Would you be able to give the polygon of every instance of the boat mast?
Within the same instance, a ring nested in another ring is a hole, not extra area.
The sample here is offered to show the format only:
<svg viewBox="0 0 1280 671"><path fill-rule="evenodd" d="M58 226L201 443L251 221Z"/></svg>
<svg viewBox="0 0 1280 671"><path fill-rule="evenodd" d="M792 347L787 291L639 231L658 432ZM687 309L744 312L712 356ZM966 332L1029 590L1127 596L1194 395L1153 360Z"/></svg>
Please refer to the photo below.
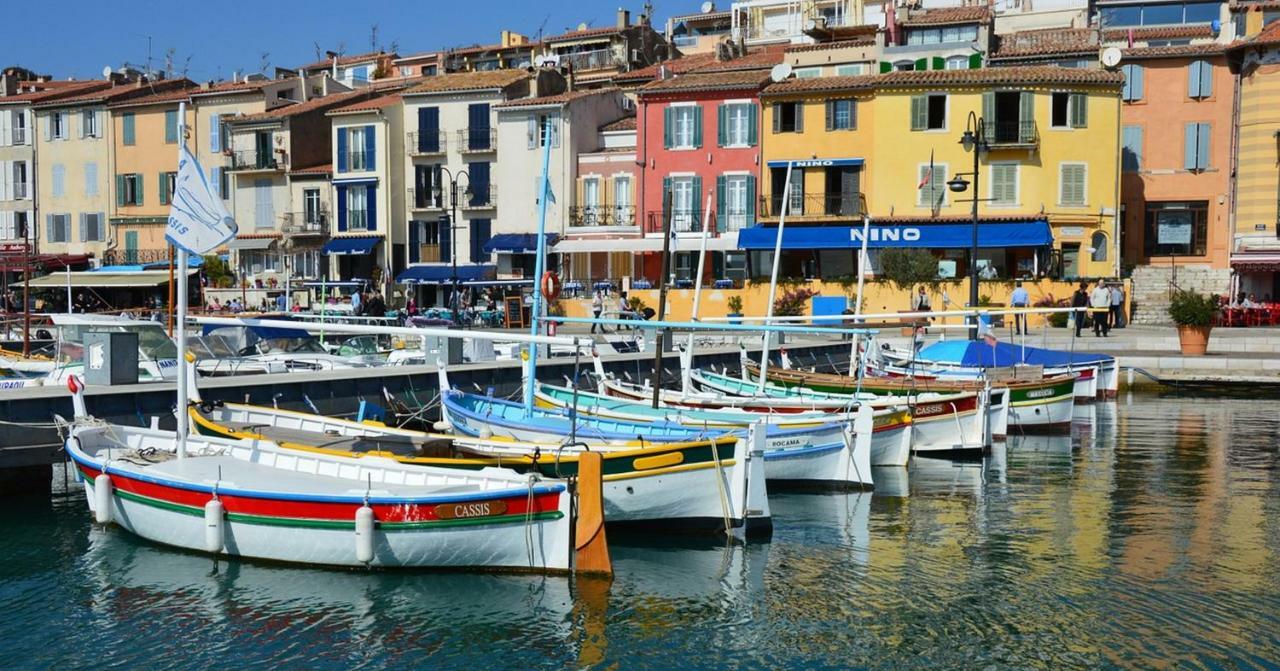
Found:
<svg viewBox="0 0 1280 671"><path fill-rule="evenodd" d="M551 196L549 176L550 152L552 143L553 115L547 114L542 138L544 137L541 187L538 201L539 213L536 246L534 281L532 299L530 336L540 335L542 303L543 299L541 285L545 267L545 233L548 201ZM537 357L538 347L531 344L529 348L528 376L525 381L524 398L525 411L532 411L535 393Z"/></svg>
<svg viewBox="0 0 1280 671"><path fill-rule="evenodd" d="M670 251L673 220L675 215L671 190L664 195L664 211L669 215L664 218L663 245L659 283L659 302L657 316L657 321L662 322L665 317L667 282L668 275L670 271ZM653 368L651 380L653 390L652 407L658 409L660 398L661 378L663 346L669 331L662 331L655 328L654 357Z"/></svg>
<svg viewBox="0 0 1280 671"><path fill-rule="evenodd" d="M764 325L769 326L773 316L780 262L781 250L786 218L789 208L792 175L794 162L788 160L778 226L774 247L769 295ZM767 331L762 334L762 350L760 366L760 376L758 390L763 395L767 372L770 347L770 335Z"/></svg>
<svg viewBox="0 0 1280 671"><path fill-rule="evenodd" d="M177 250L177 260L182 270L177 275L176 328L176 341L178 362L176 379L177 389L176 425L177 443L176 450L179 461L185 459L189 417L187 405L189 396L188 383L189 368L186 361L187 345L186 323L188 304L187 298L188 280L186 269L188 262L188 253L185 248L170 242L170 254ZM185 103L179 103L177 136L181 147L185 147ZM174 264L171 256L169 269L170 275L170 291L172 297L173 287ZM182 149L179 149L179 163L183 160ZM178 200L175 195L171 202ZM174 301L169 301L172 309Z"/></svg>
<svg viewBox="0 0 1280 671"><path fill-rule="evenodd" d="M858 282L854 310L854 325L860 324L863 302L863 294L868 263L868 257L867 253L870 219L864 203L862 238L858 264ZM858 370L858 352L862 339L862 335L854 335L852 342L849 366L850 376L861 377L862 371Z"/></svg>
<svg viewBox="0 0 1280 671"><path fill-rule="evenodd" d="M697 322L699 317L700 299L708 239L710 235L710 217L713 203L712 196L708 194L704 211L702 233L696 274L694 280L694 295L690 322ZM681 357L681 390L683 395L687 397L691 392L691 369L695 338L692 330L688 335L686 350Z"/></svg>

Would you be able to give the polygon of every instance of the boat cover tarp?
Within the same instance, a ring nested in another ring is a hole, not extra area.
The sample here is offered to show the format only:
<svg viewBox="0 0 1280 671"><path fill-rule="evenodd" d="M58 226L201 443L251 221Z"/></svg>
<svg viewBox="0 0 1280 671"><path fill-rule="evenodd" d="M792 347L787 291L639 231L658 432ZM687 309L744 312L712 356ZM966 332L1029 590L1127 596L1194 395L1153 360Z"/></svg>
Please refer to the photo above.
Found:
<svg viewBox="0 0 1280 671"><path fill-rule="evenodd" d="M983 341L949 340L932 344L922 349L918 356L918 360L983 368L1011 366L1017 364L1042 365L1048 367L1094 364L1110 362L1115 359L1109 355L1090 353L1073 353L1065 351L1018 345L1013 343L997 342L993 345Z"/></svg>

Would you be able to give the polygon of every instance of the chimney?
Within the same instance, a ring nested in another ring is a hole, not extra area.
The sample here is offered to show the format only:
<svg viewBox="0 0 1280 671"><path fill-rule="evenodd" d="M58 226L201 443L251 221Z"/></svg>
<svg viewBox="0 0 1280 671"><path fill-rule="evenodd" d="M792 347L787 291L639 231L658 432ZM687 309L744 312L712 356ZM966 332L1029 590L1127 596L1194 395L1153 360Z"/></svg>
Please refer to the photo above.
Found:
<svg viewBox="0 0 1280 671"><path fill-rule="evenodd" d="M630 24L630 12L622 8L618 8L617 13L617 24L616 26L619 30L628 28Z"/></svg>

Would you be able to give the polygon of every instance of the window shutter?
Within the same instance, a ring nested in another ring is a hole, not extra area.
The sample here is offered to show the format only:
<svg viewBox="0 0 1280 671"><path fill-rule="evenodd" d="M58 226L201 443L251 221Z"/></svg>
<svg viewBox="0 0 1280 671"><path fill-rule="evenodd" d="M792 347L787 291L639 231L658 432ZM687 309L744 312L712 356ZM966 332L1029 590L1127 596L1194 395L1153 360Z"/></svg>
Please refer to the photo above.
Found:
<svg viewBox="0 0 1280 671"><path fill-rule="evenodd" d="M1122 101L1130 101L1133 99L1132 94L1133 86L1132 69L1135 66L1128 64L1122 66L1121 71L1124 78L1122 86Z"/></svg>
<svg viewBox="0 0 1280 671"><path fill-rule="evenodd" d="M1020 142L1027 143L1034 141L1035 137L1034 112L1034 93L1027 91L1023 91L1020 95L1019 123L1018 134Z"/></svg>
<svg viewBox="0 0 1280 671"><path fill-rule="evenodd" d="M88 215L85 213L80 213L79 218L79 239L82 241L89 241L87 219Z"/></svg>
<svg viewBox="0 0 1280 671"><path fill-rule="evenodd" d="M125 205L125 195L124 176L117 174L115 178L116 203L117 207L121 207Z"/></svg>
<svg viewBox="0 0 1280 671"><path fill-rule="evenodd" d="M533 150L537 148L539 133L537 115L532 114L528 117L527 124L527 149Z"/></svg>
<svg viewBox="0 0 1280 671"><path fill-rule="evenodd" d="M43 137L46 142L51 141L52 137L52 118L57 114L56 112L49 114L47 122L43 126Z"/></svg>
<svg viewBox="0 0 1280 671"><path fill-rule="evenodd" d="M478 219L472 221L472 248L471 261L475 263L482 263L489 260L490 254L484 249L491 238L491 221L488 219Z"/></svg>
<svg viewBox="0 0 1280 671"><path fill-rule="evenodd" d="M1069 98L1071 106L1071 115L1070 124L1072 128L1083 128L1087 127L1087 95L1083 93L1072 93Z"/></svg>
<svg viewBox="0 0 1280 671"><path fill-rule="evenodd" d="M1197 168L1203 170L1209 168L1209 150L1210 124L1206 123L1197 124L1198 128L1197 149Z"/></svg>
<svg viewBox="0 0 1280 671"><path fill-rule="evenodd" d="M133 204L140 206L144 204L144 180L142 174L136 174L134 180L136 187L135 203Z"/></svg>
<svg viewBox="0 0 1280 671"><path fill-rule="evenodd" d="M849 109L849 130L856 130L857 126L857 118L858 104L856 99L851 99L848 101Z"/></svg>
<svg viewBox="0 0 1280 671"><path fill-rule="evenodd" d="M46 217L46 239L51 242L56 242L55 233L55 225L54 223L55 215L47 214Z"/></svg>
<svg viewBox="0 0 1280 671"><path fill-rule="evenodd" d="M415 220L410 220L408 228L408 263L413 264L418 263L420 259L420 227L422 222Z"/></svg>
<svg viewBox="0 0 1280 671"><path fill-rule="evenodd" d="M1213 70L1211 62L1206 61L1201 61L1201 81L1200 86L1202 97L1210 97L1212 94L1212 74Z"/></svg>
<svg viewBox="0 0 1280 671"><path fill-rule="evenodd" d="M364 187L366 191L367 230L372 232L377 230L377 186L369 185Z"/></svg>
<svg viewBox="0 0 1280 671"><path fill-rule="evenodd" d="M885 73L892 72L893 68L892 63L885 61L881 61L879 64L879 73Z"/></svg>
<svg viewBox="0 0 1280 671"><path fill-rule="evenodd" d="M727 109L727 105L721 104L717 106L717 147L725 147L728 143L727 120L728 116Z"/></svg>
<svg viewBox="0 0 1280 671"><path fill-rule="evenodd" d="M756 178L754 175L748 175L747 179L746 198L746 212L744 213L747 217L746 226L755 225L757 201Z"/></svg>
<svg viewBox="0 0 1280 671"><path fill-rule="evenodd" d="M772 133L777 134L781 132L781 104L775 102L772 106Z"/></svg>
<svg viewBox="0 0 1280 671"><path fill-rule="evenodd" d="M758 143L758 119L759 109L755 103L748 104L748 115L747 119L748 126L747 133L749 146L756 146Z"/></svg>
<svg viewBox="0 0 1280 671"><path fill-rule="evenodd" d="M91 162L84 165L84 173L85 185L84 192L86 196L94 196L98 194L98 175L96 163Z"/></svg>
<svg viewBox="0 0 1280 671"><path fill-rule="evenodd" d="M698 148L703 147L703 110L701 105L693 106L693 124L694 128L693 137L693 147Z"/></svg>
<svg viewBox="0 0 1280 671"><path fill-rule="evenodd" d="M452 241L452 232L451 227L457 224L450 219L446 218L441 221L448 223L437 223L437 239L440 252L440 262L451 262L453 258Z"/></svg>
<svg viewBox="0 0 1280 671"><path fill-rule="evenodd" d="M936 56L932 58L931 66L933 70L945 70L945 62L944 57Z"/></svg>
<svg viewBox="0 0 1280 671"><path fill-rule="evenodd" d="M1192 61L1187 68L1188 76L1188 96L1191 98L1198 98L1201 96L1200 89L1200 69L1201 61Z"/></svg>
<svg viewBox="0 0 1280 671"><path fill-rule="evenodd" d="M1195 170L1198 164L1196 154L1198 147L1198 124L1194 123L1189 123L1185 125L1184 138L1184 169L1189 170Z"/></svg>
<svg viewBox="0 0 1280 671"><path fill-rule="evenodd" d="M673 109L669 106L664 108L664 149L671 149L673 145L674 119L673 121L674 113Z"/></svg>
<svg viewBox="0 0 1280 671"><path fill-rule="evenodd" d="M211 152L220 152L220 115L211 113L209 121L209 147Z"/></svg>
<svg viewBox="0 0 1280 671"><path fill-rule="evenodd" d="M914 61L914 71L924 71L928 69L928 58L919 58Z"/></svg>
<svg viewBox="0 0 1280 671"><path fill-rule="evenodd" d="M985 131L989 138L994 136L994 132L999 120L996 110L995 103L995 93L991 91L987 91L982 94L982 116L985 126Z"/></svg>
<svg viewBox="0 0 1280 671"><path fill-rule="evenodd" d="M1132 64L1133 72L1133 84L1131 92L1132 96L1132 100L1137 101L1144 99L1144 85L1145 69L1141 64Z"/></svg>
<svg viewBox="0 0 1280 671"><path fill-rule="evenodd" d="M337 131L337 159L336 166L339 173L348 171L349 132L347 128L339 128Z"/></svg>
<svg viewBox="0 0 1280 671"><path fill-rule="evenodd" d="M834 100L827 100L825 103L825 130L829 132L834 129Z"/></svg>
<svg viewBox="0 0 1280 671"><path fill-rule="evenodd" d="M164 113L164 137L166 143L174 143L177 141L176 134L177 121L176 110L166 110Z"/></svg>
<svg viewBox="0 0 1280 671"><path fill-rule="evenodd" d="M659 224L658 229L660 231L664 229L670 218L670 211L672 187L672 179L664 176L662 184L662 220Z"/></svg>
<svg viewBox="0 0 1280 671"><path fill-rule="evenodd" d="M802 101L795 101L795 133L803 133L804 129L804 119L806 104Z"/></svg>
<svg viewBox="0 0 1280 671"><path fill-rule="evenodd" d="M1124 126L1122 132L1123 137L1122 158L1122 170L1130 172L1141 170L1143 130L1143 126Z"/></svg>
<svg viewBox="0 0 1280 671"><path fill-rule="evenodd" d="M704 205L705 201L705 195L702 189L702 180L700 176L694 176L692 179L692 191L693 201L691 204L691 210L692 218L697 219L696 226L701 227L701 209Z"/></svg>
<svg viewBox="0 0 1280 671"><path fill-rule="evenodd" d="M548 116L548 121L550 128L550 140L552 148L559 148L561 143L560 138L560 125L558 115L553 114Z"/></svg>
<svg viewBox="0 0 1280 671"><path fill-rule="evenodd" d="M727 180L724 175L718 175L716 179L716 230L723 233L726 229L726 221L727 215L726 208L726 192Z"/></svg>
<svg viewBox="0 0 1280 671"><path fill-rule="evenodd" d="M969 56L969 69L980 69L983 63L982 54L980 53L974 53Z"/></svg>
<svg viewBox="0 0 1280 671"><path fill-rule="evenodd" d="M375 126L369 125L365 127L364 139L365 167L366 170L374 170L376 163L376 139Z"/></svg>
<svg viewBox="0 0 1280 671"><path fill-rule="evenodd" d="M347 203L347 187L340 185L335 187L336 191L337 227L338 232L343 232L347 231L347 213L348 208ZM340 136L344 133L340 130Z"/></svg>
<svg viewBox="0 0 1280 671"><path fill-rule="evenodd" d="M80 127L78 137L83 140L86 137L87 125L85 121L86 112L81 112L80 117ZM78 115L70 114L68 116L69 119Z"/></svg>
<svg viewBox="0 0 1280 671"><path fill-rule="evenodd" d="M166 173L162 172L159 175L158 189L159 197L159 201L161 205L168 205L168 182Z"/></svg>

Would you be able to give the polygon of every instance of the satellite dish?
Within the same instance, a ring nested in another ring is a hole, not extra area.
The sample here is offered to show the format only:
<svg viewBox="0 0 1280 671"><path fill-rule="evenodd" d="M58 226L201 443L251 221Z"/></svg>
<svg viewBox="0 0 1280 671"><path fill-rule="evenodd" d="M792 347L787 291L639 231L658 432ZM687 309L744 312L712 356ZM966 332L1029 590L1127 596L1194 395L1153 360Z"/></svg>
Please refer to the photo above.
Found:
<svg viewBox="0 0 1280 671"><path fill-rule="evenodd" d="M103 67L102 76L105 78L109 78L113 72L113 68L109 65Z"/></svg>
<svg viewBox="0 0 1280 671"><path fill-rule="evenodd" d="M770 72L770 77L773 82L780 82L785 80L792 75L792 66L786 63L779 63L772 68Z"/></svg>
<svg viewBox="0 0 1280 671"><path fill-rule="evenodd" d="M705 14L714 12L715 8L714 4L711 0L707 0L700 5L701 13Z"/></svg>
<svg viewBox="0 0 1280 671"><path fill-rule="evenodd" d="M584 31L588 29L588 25L584 22L580 23L579 23L576 30L579 31Z"/></svg>
<svg viewBox="0 0 1280 671"><path fill-rule="evenodd" d="M1100 59L1103 66L1107 68L1114 68L1122 61L1122 51L1117 47L1111 46L1105 48L1101 53Z"/></svg>

